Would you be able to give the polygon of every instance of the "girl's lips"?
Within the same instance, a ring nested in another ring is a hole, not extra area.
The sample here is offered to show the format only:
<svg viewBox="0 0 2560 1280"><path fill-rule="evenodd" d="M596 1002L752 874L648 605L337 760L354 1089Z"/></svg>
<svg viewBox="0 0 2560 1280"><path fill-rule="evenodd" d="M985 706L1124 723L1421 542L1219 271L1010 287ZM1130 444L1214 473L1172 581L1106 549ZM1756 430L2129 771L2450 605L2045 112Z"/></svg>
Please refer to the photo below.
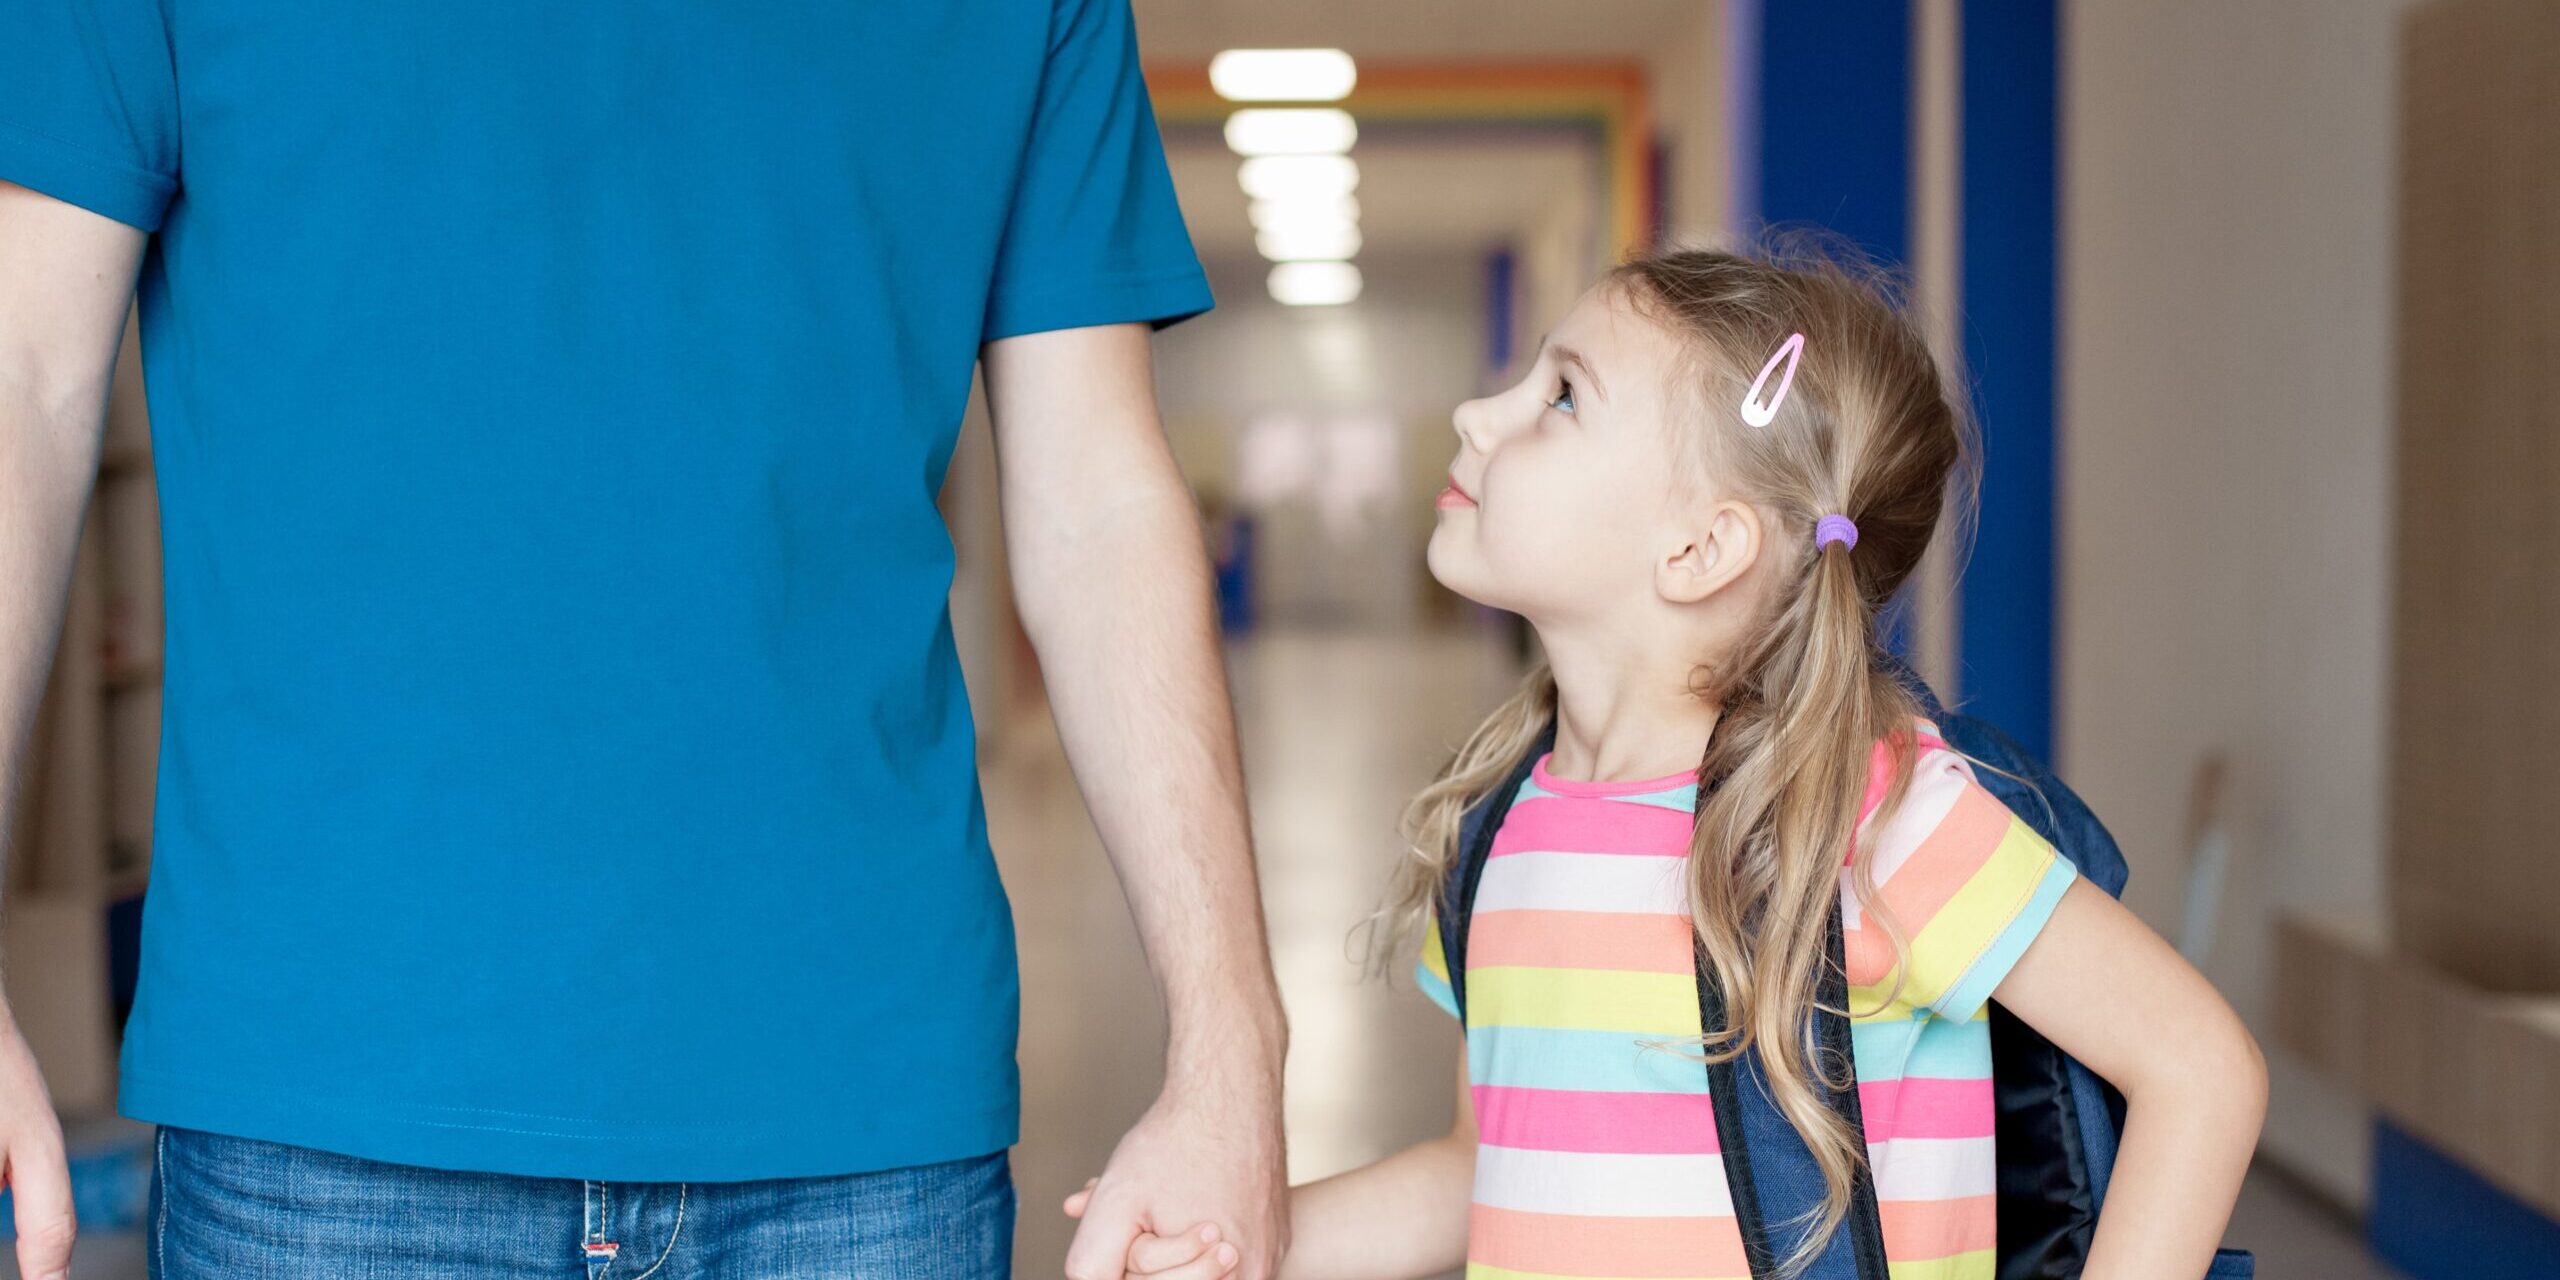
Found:
<svg viewBox="0 0 2560 1280"><path fill-rule="evenodd" d="M1472 507L1478 505L1461 490L1452 485L1440 490L1435 503L1437 508Z"/></svg>

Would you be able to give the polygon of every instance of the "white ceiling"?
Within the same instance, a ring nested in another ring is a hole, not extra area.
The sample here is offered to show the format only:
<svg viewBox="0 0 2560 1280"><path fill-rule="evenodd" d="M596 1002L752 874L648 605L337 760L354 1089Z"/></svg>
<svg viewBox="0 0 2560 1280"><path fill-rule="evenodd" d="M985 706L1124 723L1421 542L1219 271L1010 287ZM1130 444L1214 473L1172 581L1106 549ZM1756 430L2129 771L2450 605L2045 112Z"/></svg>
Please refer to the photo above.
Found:
<svg viewBox="0 0 2560 1280"><path fill-rule="evenodd" d="M1692 30L1702 14L1712 13L1716 0L1133 0L1142 46L1149 59L1200 62L1229 47L1337 47L1361 57L1443 60L1585 58L1645 55L1683 31Z"/></svg>

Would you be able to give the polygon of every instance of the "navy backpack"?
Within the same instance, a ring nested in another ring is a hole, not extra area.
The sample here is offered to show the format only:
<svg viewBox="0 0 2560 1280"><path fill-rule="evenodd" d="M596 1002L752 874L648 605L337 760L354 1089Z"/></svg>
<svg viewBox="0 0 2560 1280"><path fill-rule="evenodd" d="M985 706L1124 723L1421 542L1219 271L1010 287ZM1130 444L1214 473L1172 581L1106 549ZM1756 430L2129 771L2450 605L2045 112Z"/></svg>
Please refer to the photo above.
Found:
<svg viewBox="0 0 2560 1280"><path fill-rule="evenodd" d="M2123 1098L2101 1078L1994 1002L1989 1012L1996 1107L1998 1280L2070 1280L2083 1274L2125 1116ZM1807 1212L1825 1195L1820 1171L1795 1129L1769 1100L1756 1048L1741 1058L1705 1067L1725 1171L1754 1280L1768 1280L1794 1240L1772 1241L1771 1226ZM1976 779L2069 859L2081 876L2119 898L2129 870L2113 838L2081 799L2004 732L1983 720L1946 710L1918 675L1902 666L1896 672L1955 751L1995 768L1978 770ZM1554 746L1552 721L1501 785L1474 802L1461 825L1458 856L1443 886L1438 910L1450 983L1463 1023L1468 923L1491 840L1535 761ZM1849 1214L1803 1280L1888 1280L1876 1195L1862 1163ZM1835 908L1829 928L1830 959L1816 1001L1835 1010L1846 1006L1840 915ZM1837 1012L1815 1012L1817 1045L1846 1059L1850 1052L1850 1021ZM2245 1250L2218 1250L2205 1280L2251 1280L2255 1262ZM1699 973L1702 1026L1724 1022L1717 983ZM1855 1087L1827 1098L1855 1132L1864 1132Z"/></svg>

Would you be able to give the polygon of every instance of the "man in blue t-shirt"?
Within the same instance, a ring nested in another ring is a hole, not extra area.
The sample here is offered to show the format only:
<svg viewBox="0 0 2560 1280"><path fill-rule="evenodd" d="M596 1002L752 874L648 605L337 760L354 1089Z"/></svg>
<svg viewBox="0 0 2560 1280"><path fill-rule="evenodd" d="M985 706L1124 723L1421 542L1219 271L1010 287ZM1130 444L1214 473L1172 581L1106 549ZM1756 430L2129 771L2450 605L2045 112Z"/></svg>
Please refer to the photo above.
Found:
<svg viewBox="0 0 2560 1280"><path fill-rule="evenodd" d="M1171 192L1125 0L761 4L17 0L0 7L0 766L19 763L57 627L123 317L137 291L166 557L165 725L139 992L123 1044L120 1109L162 1126L149 1239L158 1276L987 1276L1006 1272L1018 1103L1015 953L984 819L946 603L954 555L936 504L977 362L990 392L1011 574L1075 770L1126 888L1172 1016L1165 1092L1114 1155L1068 1270L1114 1270L1138 1226L1217 1222L1261 1278L1285 1245L1277 1094L1284 1032L1262 939L1234 741L1195 512L1154 417L1147 334L1212 304ZM0 1016L0 1131L29 1276L60 1272L72 1229L59 1130L16 1025Z"/></svg>

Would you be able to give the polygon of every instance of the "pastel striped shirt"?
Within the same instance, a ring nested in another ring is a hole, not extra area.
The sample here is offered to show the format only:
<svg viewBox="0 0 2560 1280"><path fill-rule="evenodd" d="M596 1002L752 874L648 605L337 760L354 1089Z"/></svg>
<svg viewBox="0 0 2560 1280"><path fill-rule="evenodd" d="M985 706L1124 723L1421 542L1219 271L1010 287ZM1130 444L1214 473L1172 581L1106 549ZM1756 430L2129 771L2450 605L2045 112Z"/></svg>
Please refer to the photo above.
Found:
<svg viewBox="0 0 2560 1280"><path fill-rule="evenodd" d="M1723 1173L1704 1067L1675 1050L1646 1046L1701 1034L1684 874L1697 789L1691 774L1624 783L1558 780L1540 758L1496 834L1476 899L1468 946L1469 1066L1480 1139L1470 1222L1468 1280L1541 1280L1546 1277L1747 1280L1750 1274ZM1892 946L1878 922L1865 916L1841 871L1855 1065L1891 1280L1989 1280L1995 1265L1995 1154L1987 1001L2077 875L2071 864L1976 781L1970 766L1923 720L1913 781L1895 812L1874 813L1891 760L1879 743L1858 841L1873 850L1880 898L1907 938L1910 969L1898 998L1878 1007L1894 978ZM1455 1014L1436 929L1417 970L1424 991Z"/></svg>

